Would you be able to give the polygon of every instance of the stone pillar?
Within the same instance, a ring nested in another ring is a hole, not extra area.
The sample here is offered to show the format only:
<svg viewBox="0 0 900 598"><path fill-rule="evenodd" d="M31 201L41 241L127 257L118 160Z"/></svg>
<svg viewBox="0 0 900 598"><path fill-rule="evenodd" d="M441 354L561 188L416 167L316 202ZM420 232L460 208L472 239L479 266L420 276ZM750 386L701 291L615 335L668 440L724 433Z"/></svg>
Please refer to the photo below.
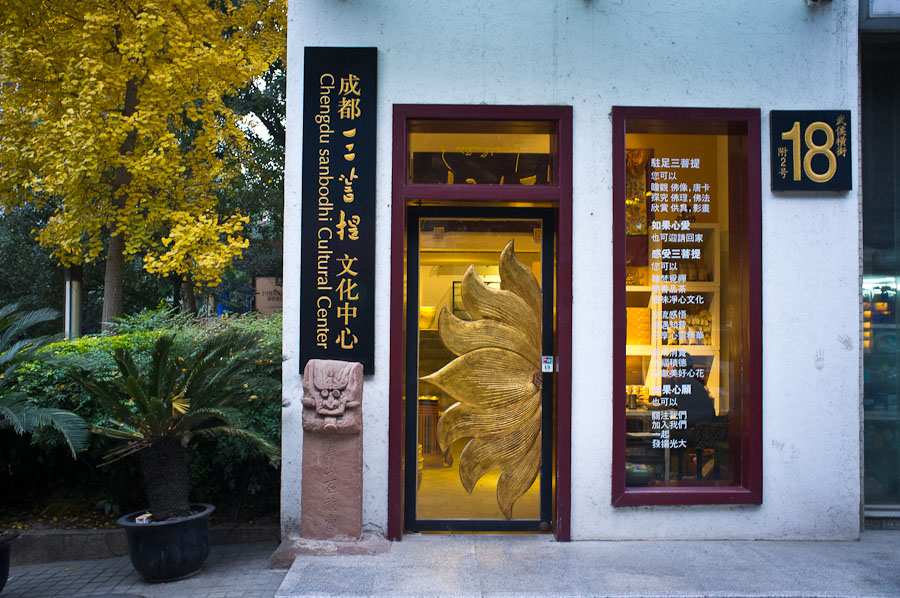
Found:
<svg viewBox="0 0 900 598"><path fill-rule="evenodd" d="M68 340L79 338L81 333L83 267L80 265L74 265L65 269L65 298L64 321L64 336Z"/></svg>
<svg viewBox="0 0 900 598"><path fill-rule="evenodd" d="M305 368L303 380L302 416L303 438L301 502L301 537L314 540L359 541L362 531L362 491L363 471L362 420L363 365L359 363L328 360L310 360Z"/></svg>

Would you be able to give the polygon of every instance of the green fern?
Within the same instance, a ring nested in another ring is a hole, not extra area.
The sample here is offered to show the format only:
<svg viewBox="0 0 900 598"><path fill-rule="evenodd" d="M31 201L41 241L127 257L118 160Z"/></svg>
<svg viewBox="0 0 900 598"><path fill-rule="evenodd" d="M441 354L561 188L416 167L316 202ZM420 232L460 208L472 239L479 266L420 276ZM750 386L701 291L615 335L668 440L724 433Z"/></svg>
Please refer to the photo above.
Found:
<svg viewBox="0 0 900 598"><path fill-rule="evenodd" d="M47 308L28 312L22 311L16 303L0 307L0 428L11 428L18 434L30 433L45 428L52 428L60 432L74 457L88 444L88 427L80 417L71 412L60 409L39 407L15 388L16 375L22 363L37 360L37 351L50 341L45 337L28 339L26 335L30 327L56 319L56 312Z"/></svg>
<svg viewBox="0 0 900 598"><path fill-rule="evenodd" d="M135 447L138 451L164 436L180 437L185 445L192 436L218 433L241 436L272 459L279 456L277 447L256 433L246 430L237 406L249 396L261 381L254 373L258 351L254 334L228 332L211 336L181 355L174 348L174 335L161 335L154 344L146 371L141 371L131 350L118 348L113 355L119 374L112 380L98 379L91 371L79 368L72 371L73 378L98 401L107 414L111 425L92 427L93 432L105 436L128 440L142 446Z"/></svg>
<svg viewBox="0 0 900 598"><path fill-rule="evenodd" d="M255 334L225 332L211 335L195 343L186 343L179 349L172 334L160 335L150 350L149 360L138 360L131 350L124 348L116 349L113 355L118 374L111 378L104 378L72 361L71 377L95 399L108 418L104 424L90 427L93 433L124 442L103 457L107 463L140 453L151 509L165 517L182 515L187 509L187 476L179 458L172 457L173 450L184 451L193 438L220 435L236 436L273 460L280 458L279 447L248 428L238 407L262 386L271 383L270 379L258 377L256 364L262 352ZM165 482L186 488L177 492L170 489L163 496L154 498L154 490ZM148 471L166 471L166 480L149 479ZM162 467L148 466L148 460L166 464ZM174 494L179 494L178 500L170 499Z"/></svg>

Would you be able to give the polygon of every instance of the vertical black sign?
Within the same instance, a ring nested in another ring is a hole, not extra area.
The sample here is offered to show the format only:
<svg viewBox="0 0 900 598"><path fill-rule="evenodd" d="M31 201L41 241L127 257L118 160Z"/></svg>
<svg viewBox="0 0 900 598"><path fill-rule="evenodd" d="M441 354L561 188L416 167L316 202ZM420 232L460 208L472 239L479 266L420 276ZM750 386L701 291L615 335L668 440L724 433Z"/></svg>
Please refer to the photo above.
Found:
<svg viewBox="0 0 900 598"><path fill-rule="evenodd" d="M301 372L309 359L334 359L362 362L366 375L374 372L375 192L376 74L377 48L348 48L306 47L305 52L302 175L301 286L301 313L300 366Z"/></svg>
<svg viewBox="0 0 900 598"><path fill-rule="evenodd" d="M852 169L850 145L850 110L818 111L770 111L771 188L776 191L809 190L848 190L852 188Z"/></svg>

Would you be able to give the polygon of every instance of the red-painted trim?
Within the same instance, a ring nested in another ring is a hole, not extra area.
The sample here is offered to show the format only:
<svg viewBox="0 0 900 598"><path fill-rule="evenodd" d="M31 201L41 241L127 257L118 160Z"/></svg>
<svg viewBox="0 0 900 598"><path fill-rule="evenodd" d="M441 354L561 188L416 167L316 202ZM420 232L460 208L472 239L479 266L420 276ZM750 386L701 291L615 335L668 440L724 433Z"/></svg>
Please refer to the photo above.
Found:
<svg viewBox="0 0 900 598"><path fill-rule="evenodd" d="M407 120L418 119L441 120L521 120L554 122L559 120L560 116L566 109L571 110L570 106L526 105L480 105L458 104L405 104L395 106L395 116L401 110Z"/></svg>
<svg viewBox="0 0 900 598"><path fill-rule="evenodd" d="M568 541L571 535L571 390L572 221L572 107L566 106L406 105L395 105L393 110L391 255L390 348L388 486L388 538L398 540L403 536L403 449L404 445L403 402L405 372L404 267L404 249L406 234L406 204L415 200L468 203L511 202L544 202L558 208L557 303L557 332L558 364L556 411L556 469L554 531L557 540ZM407 124L413 119L480 120L537 120L557 123L557 167L558 185L515 186L407 184Z"/></svg>
<svg viewBox="0 0 900 598"><path fill-rule="evenodd" d="M405 203L400 192L405 181L405 157L406 153L405 116L395 106L393 119L392 164L391 252L390 317L390 354L388 468L388 524L387 537L392 540L401 540L403 528L403 485L404 413L403 390L405 366L404 291L404 259L406 219Z"/></svg>
<svg viewBox="0 0 900 598"><path fill-rule="evenodd" d="M676 505L746 504L757 504L761 502L755 493L749 489L738 487L668 487L666 488L628 488L614 500L613 506Z"/></svg>
<svg viewBox="0 0 900 598"><path fill-rule="evenodd" d="M558 541L569 541L571 537L571 397L572 375L572 262L573 254L572 243L573 221L572 192L573 168L572 139L573 113L571 107L564 107L559 117L557 130L558 154L558 178L560 182L557 240L558 246L557 281L557 357L558 361L556 423L556 509L554 523L554 533Z"/></svg>
<svg viewBox="0 0 900 598"><path fill-rule="evenodd" d="M745 485L754 495L757 503L761 503L763 498L763 433L762 418L763 414L762 391L763 372L762 367L763 344L762 339L763 306L762 301L762 256L761 177L761 131L760 114L758 110L746 110L748 132L748 181L745 189L748 199L744 254L747 258L749 274L744 293L749 297L749 339L748 374L746 380L750 409L748 425L748 450Z"/></svg>
<svg viewBox="0 0 900 598"><path fill-rule="evenodd" d="M620 414L624 414L626 409L626 398L621 389L625 388L625 375L626 357L624 348L626 339L626 324L624 316L626 312L625 283L626 279L625 232L625 189L626 181L625 158L625 130L626 108L613 107L612 114L613 160L613 264L612 268L613 278L613 373L612 377L613 385L612 399L613 417L612 451L613 461L611 486L614 506L625 491L625 452L626 436L624 419L620 422Z"/></svg>
<svg viewBox="0 0 900 598"><path fill-rule="evenodd" d="M466 185L452 184L406 184L401 192L408 199L433 200L453 202L459 201L483 203L516 201L523 202L558 202L562 191L558 186L544 185Z"/></svg>
<svg viewBox="0 0 900 598"><path fill-rule="evenodd" d="M760 504L762 500L763 477L762 464L762 326L761 163L760 113L757 109L636 107L612 107L613 169L613 348L613 367L612 502L613 506L716 504ZM625 386L625 341L626 333L625 310L625 134L627 120L662 121L684 121L687 133L701 123L733 123L742 128L746 126L747 142L747 175L743 190L747 202L743 207L746 219L741 244L747 267L743 282L743 293L748 303L748 320L744 327L745 375L743 379L742 416L740 424L741 482L739 486L690 486L659 488L625 488L625 394L621 391Z"/></svg>

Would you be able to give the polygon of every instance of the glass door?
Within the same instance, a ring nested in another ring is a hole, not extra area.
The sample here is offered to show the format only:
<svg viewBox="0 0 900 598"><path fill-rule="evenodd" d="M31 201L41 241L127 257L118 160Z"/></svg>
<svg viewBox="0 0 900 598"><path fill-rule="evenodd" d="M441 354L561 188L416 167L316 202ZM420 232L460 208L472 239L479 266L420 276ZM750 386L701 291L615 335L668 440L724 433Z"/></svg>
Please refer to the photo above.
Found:
<svg viewBox="0 0 900 598"><path fill-rule="evenodd" d="M553 344L555 225L551 208L410 207L408 212L405 428L405 527L411 531L546 531L550 530L552 484Z"/></svg>

